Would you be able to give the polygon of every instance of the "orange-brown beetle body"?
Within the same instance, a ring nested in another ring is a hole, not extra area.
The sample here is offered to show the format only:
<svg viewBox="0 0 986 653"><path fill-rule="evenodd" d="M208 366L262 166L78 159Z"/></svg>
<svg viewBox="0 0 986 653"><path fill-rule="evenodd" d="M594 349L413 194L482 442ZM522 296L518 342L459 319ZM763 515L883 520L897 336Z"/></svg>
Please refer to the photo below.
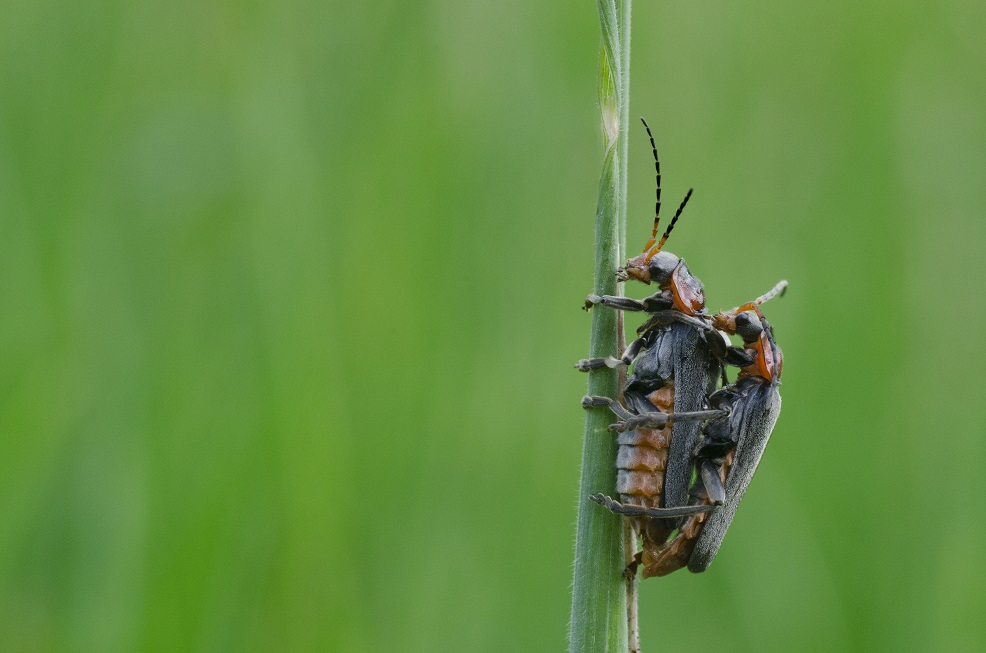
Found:
<svg viewBox="0 0 986 653"><path fill-rule="evenodd" d="M661 250L692 193L687 194L657 245L660 203L660 169L653 137L647 128L654 154L657 184L655 219L652 235L642 252L617 272L618 279L658 284L660 291L639 301L621 296L588 296L586 308L600 304L617 310L645 312L652 315L620 358L582 360L575 366L584 371L633 364L633 371L622 389L623 405L604 397L585 397L584 407L607 406L622 420L611 428L619 432L616 488L620 501L599 493L591 497L611 510L636 521L643 548L626 571L633 574L641 564L643 577L666 575L686 565L693 571L703 571L712 561L760 459L780 409L779 382L782 354L760 309L761 304L784 290L786 281L753 302L710 318L706 313L704 288L682 259ZM724 363L742 368L735 382L715 391L719 377L726 384ZM725 334L742 336L744 347L731 347Z"/></svg>

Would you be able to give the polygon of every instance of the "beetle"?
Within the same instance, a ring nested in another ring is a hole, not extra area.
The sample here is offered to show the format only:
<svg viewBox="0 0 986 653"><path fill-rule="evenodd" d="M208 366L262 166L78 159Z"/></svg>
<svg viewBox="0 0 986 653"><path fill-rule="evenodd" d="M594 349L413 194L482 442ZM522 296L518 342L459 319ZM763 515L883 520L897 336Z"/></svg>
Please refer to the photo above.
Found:
<svg viewBox="0 0 986 653"><path fill-rule="evenodd" d="M693 192L689 189L659 242L661 176L659 159L651 130L643 119L655 160L655 218L651 236L641 254L631 259L616 273L619 281L632 280L658 285L659 291L640 300L619 296L588 296L585 309L599 305L617 310L643 312L651 316L638 330L638 336L618 359L611 357L580 360L575 366L582 371L633 364L633 372L621 391L627 408L606 397L585 397L584 407L607 406L620 416L617 488L622 504L611 499L608 508L635 519L643 544L641 554L646 574L651 557L657 555L684 516L711 510L711 506L688 506L692 474L693 452L699 441L700 420L725 414L725 410L703 411L706 399L715 389L723 367L709 345L709 317L706 312L704 286L689 270L684 260L662 249ZM737 354L717 336L725 359Z"/></svg>
<svg viewBox="0 0 986 653"><path fill-rule="evenodd" d="M784 357L775 340L773 329L764 316L759 305L785 291L788 282L782 281L766 294L747 304L713 316L710 328L743 338L744 353L750 363L741 367L736 380L710 395L707 402L708 412L726 411L720 415L707 419L702 428L702 436L694 454L695 479L690 492L692 507L710 506L712 511L687 516L679 526L677 535L645 564L644 576L663 576L685 566L692 572L703 572L710 566L760 461L781 409L779 389ZM601 497L604 506L607 497Z"/></svg>

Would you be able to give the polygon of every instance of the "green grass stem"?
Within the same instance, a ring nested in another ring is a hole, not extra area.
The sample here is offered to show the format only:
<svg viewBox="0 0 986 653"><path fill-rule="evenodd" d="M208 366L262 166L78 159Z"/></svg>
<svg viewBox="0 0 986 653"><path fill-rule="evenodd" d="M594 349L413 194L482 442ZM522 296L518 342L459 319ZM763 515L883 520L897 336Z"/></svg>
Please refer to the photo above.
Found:
<svg viewBox="0 0 986 653"><path fill-rule="evenodd" d="M606 428L613 418L605 409L587 410L583 449L577 526L570 642L570 650L575 653L628 651L627 586L621 573L625 560L621 519L588 500L588 495L597 492L612 493L615 485L616 443ZM629 122L629 66L630 0L598 0L602 39L599 74L599 97L605 148L596 215L594 293L601 294L620 294L615 274L625 252L627 141L626 133ZM590 357L616 356L622 343L622 323L614 310L593 310L590 343ZM616 397L618 390L617 370L603 369L589 373L588 394Z"/></svg>

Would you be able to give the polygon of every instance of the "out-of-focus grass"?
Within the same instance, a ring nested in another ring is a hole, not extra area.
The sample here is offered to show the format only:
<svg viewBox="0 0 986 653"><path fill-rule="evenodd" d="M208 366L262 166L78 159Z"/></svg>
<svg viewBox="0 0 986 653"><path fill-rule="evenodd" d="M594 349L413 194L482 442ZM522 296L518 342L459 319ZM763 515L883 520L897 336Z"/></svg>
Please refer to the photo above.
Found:
<svg viewBox="0 0 986 653"><path fill-rule="evenodd" d="M565 646L584 380L570 365L586 353L589 318L578 309L591 284L592 224L601 145L596 140L597 23L592 4L42 2L0 4L0 635L8 650L557 650ZM984 429L977 409L984 359L982 281L986 160L985 13L978 2L761 4L756 7L669 2L634 8L632 115L646 114L656 131L669 197L694 184L697 192L669 244L706 283L711 306L734 306L788 277L791 290L767 311L786 354L784 409L760 472L712 570L642 583L641 622L644 650L710 646L727 640L737 650L963 650L986 645L978 604L986 561L986 520L977 504ZM649 149L642 133L631 139L628 237L631 251L646 239L653 196Z"/></svg>

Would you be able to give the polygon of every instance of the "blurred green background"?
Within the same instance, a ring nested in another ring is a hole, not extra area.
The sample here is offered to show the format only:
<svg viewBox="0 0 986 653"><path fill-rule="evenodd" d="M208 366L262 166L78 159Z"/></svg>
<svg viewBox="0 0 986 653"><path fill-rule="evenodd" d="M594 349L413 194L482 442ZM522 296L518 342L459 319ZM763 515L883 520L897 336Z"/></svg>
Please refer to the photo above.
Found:
<svg viewBox="0 0 986 653"><path fill-rule="evenodd" d="M593 222L601 151L596 95L599 38L596 8L591 2L163 2L7 0L0 9L0 642L10 651L554 651L566 646L585 378L570 366L587 352L589 317L578 308L591 287ZM986 648L982 390L986 219L986 4L970 1L717 3L676 0L633 7L629 250L643 246L652 219L653 167L638 115L649 117L661 149L667 204L697 188L669 246L705 281L712 308L732 307L787 277L792 287L767 309L786 355L784 409L765 460L713 568L703 575L679 574L642 584L641 619L644 650L970 650Z"/></svg>

